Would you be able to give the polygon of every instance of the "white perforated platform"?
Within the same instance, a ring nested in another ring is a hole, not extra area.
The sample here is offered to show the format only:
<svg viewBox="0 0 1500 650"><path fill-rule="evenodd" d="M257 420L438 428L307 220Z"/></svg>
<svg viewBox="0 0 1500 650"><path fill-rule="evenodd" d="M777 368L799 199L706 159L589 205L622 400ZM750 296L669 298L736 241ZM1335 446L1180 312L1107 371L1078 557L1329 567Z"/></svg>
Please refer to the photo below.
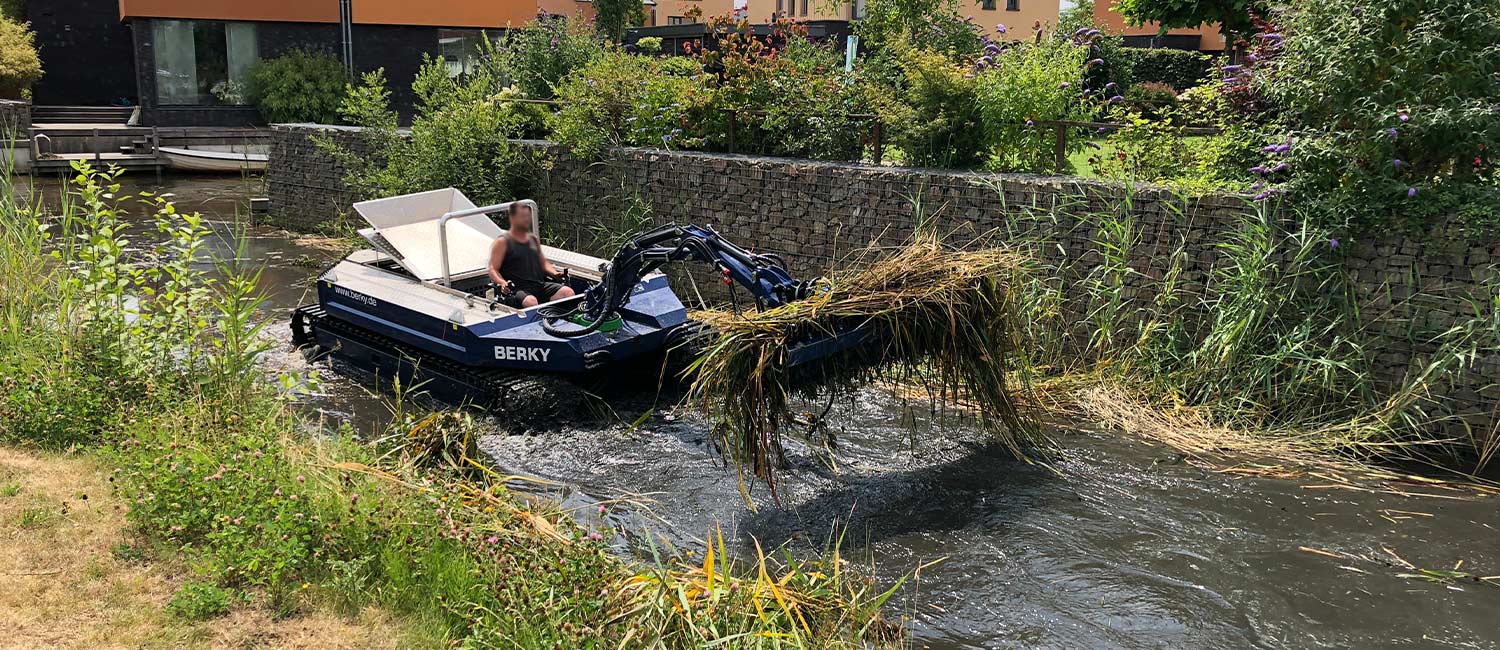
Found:
<svg viewBox="0 0 1500 650"><path fill-rule="evenodd" d="M391 254L415 277L426 282L443 278L442 251L439 221L444 214L474 209L475 205L457 189L445 189L356 203L353 208L373 227L373 232L361 231L373 244ZM448 270L452 278L461 278L483 273L487 267L491 245L503 232L486 213L450 219L447 224Z"/></svg>

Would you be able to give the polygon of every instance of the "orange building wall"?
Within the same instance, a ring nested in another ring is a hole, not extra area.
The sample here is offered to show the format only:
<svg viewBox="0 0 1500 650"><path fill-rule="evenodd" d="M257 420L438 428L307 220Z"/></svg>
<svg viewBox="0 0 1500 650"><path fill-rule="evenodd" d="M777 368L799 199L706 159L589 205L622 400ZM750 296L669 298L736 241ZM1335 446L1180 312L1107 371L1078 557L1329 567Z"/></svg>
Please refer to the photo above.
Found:
<svg viewBox="0 0 1500 650"><path fill-rule="evenodd" d="M1129 35L1155 35L1161 32L1158 23L1152 23L1138 27L1128 26L1123 16L1114 10L1113 0L1097 0L1094 5L1095 23L1107 33ZM1213 23L1185 30L1181 28L1168 30L1167 34L1178 35L1198 35L1200 39L1199 50L1220 51L1224 50L1224 40L1220 32L1219 23Z"/></svg>
<svg viewBox="0 0 1500 650"><path fill-rule="evenodd" d="M358 0L353 3L354 23L448 27L490 27L519 26L534 19L540 11L562 15L593 15L592 3L575 0L400 0ZM142 17L287 22L338 22L339 12L337 0L120 0L121 18Z"/></svg>

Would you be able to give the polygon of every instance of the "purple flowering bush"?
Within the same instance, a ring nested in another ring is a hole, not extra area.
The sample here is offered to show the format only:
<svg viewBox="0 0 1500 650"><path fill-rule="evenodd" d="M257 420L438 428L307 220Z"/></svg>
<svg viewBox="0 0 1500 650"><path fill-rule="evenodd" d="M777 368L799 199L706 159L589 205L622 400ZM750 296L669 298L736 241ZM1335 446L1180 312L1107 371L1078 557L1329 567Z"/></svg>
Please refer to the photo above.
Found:
<svg viewBox="0 0 1500 650"><path fill-rule="evenodd" d="M1284 32L1263 32L1252 37L1281 53L1255 79L1268 96L1284 107L1293 138L1282 159L1289 167L1286 188L1298 204L1318 207L1331 221L1358 229L1394 224L1418 227L1435 218L1454 216L1492 224L1500 223L1495 155L1500 149L1500 40L1500 13L1475 0L1327 0L1296 5L1283 15Z"/></svg>
<svg viewBox="0 0 1500 650"><path fill-rule="evenodd" d="M496 46L493 58L487 60L498 68L499 74L505 84L515 84L526 98L549 99L554 96L554 89L566 76L603 55L606 46L595 30L584 21L574 18L540 16L523 29L507 31Z"/></svg>
<svg viewBox="0 0 1500 650"><path fill-rule="evenodd" d="M1013 46L994 54L991 61L978 72L976 80L976 96L984 125L985 143L992 157L991 166L1000 170L1040 172L1051 171L1054 166L1054 131L1042 123L1053 121L1086 121L1090 119L1099 100L1093 90L1085 87L1083 77L1088 66L1097 64L1086 47L1044 38L1040 43ZM1081 140L1073 139L1076 146L1081 146Z"/></svg>

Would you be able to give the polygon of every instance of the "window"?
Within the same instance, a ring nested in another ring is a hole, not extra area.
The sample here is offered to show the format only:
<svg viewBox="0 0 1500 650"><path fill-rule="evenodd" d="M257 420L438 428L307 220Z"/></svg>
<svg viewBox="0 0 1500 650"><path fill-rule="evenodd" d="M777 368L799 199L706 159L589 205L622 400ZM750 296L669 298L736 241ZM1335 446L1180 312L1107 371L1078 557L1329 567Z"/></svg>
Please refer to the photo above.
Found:
<svg viewBox="0 0 1500 650"><path fill-rule="evenodd" d="M996 9L996 4L995 0L982 0L981 5L981 9L988 11L992 11Z"/></svg>
<svg viewBox="0 0 1500 650"><path fill-rule="evenodd" d="M1006 11L1019 11L1019 0L1007 0L1006 7Z"/></svg>
<svg viewBox="0 0 1500 650"><path fill-rule="evenodd" d="M784 10L783 4L783 0L776 0L776 7L775 12L777 15L781 14Z"/></svg>
<svg viewBox="0 0 1500 650"><path fill-rule="evenodd" d="M259 59L255 23L177 20L157 20L152 22L158 103L164 105L244 105L248 69Z"/></svg>
<svg viewBox="0 0 1500 650"><path fill-rule="evenodd" d="M809 13L809 0L801 0L801 16L806 17Z"/></svg>
<svg viewBox="0 0 1500 650"><path fill-rule="evenodd" d="M478 62L478 57L484 37L483 32L478 30L451 30L443 29L438 32L440 52L450 77L456 77L473 72Z"/></svg>
<svg viewBox="0 0 1500 650"><path fill-rule="evenodd" d="M685 16L668 16L668 25L681 25L688 24Z"/></svg>

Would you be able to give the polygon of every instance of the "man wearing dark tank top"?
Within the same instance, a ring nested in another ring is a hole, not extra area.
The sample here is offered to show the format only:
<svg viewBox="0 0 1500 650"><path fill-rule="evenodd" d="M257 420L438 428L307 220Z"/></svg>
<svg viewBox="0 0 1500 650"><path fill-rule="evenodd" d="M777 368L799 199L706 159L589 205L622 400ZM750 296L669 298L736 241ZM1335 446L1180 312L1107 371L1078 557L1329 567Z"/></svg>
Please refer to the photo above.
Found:
<svg viewBox="0 0 1500 650"><path fill-rule="evenodd" d="M513 292L504 302L509 306L522 309L574 296L573 288L549 279L562 275L543 255L539 240L532 232L533 211L527 204L513 203L508 210L510 229L495 240L492 247L489 269L490 278L498 287L511 288Z"/></svg>

